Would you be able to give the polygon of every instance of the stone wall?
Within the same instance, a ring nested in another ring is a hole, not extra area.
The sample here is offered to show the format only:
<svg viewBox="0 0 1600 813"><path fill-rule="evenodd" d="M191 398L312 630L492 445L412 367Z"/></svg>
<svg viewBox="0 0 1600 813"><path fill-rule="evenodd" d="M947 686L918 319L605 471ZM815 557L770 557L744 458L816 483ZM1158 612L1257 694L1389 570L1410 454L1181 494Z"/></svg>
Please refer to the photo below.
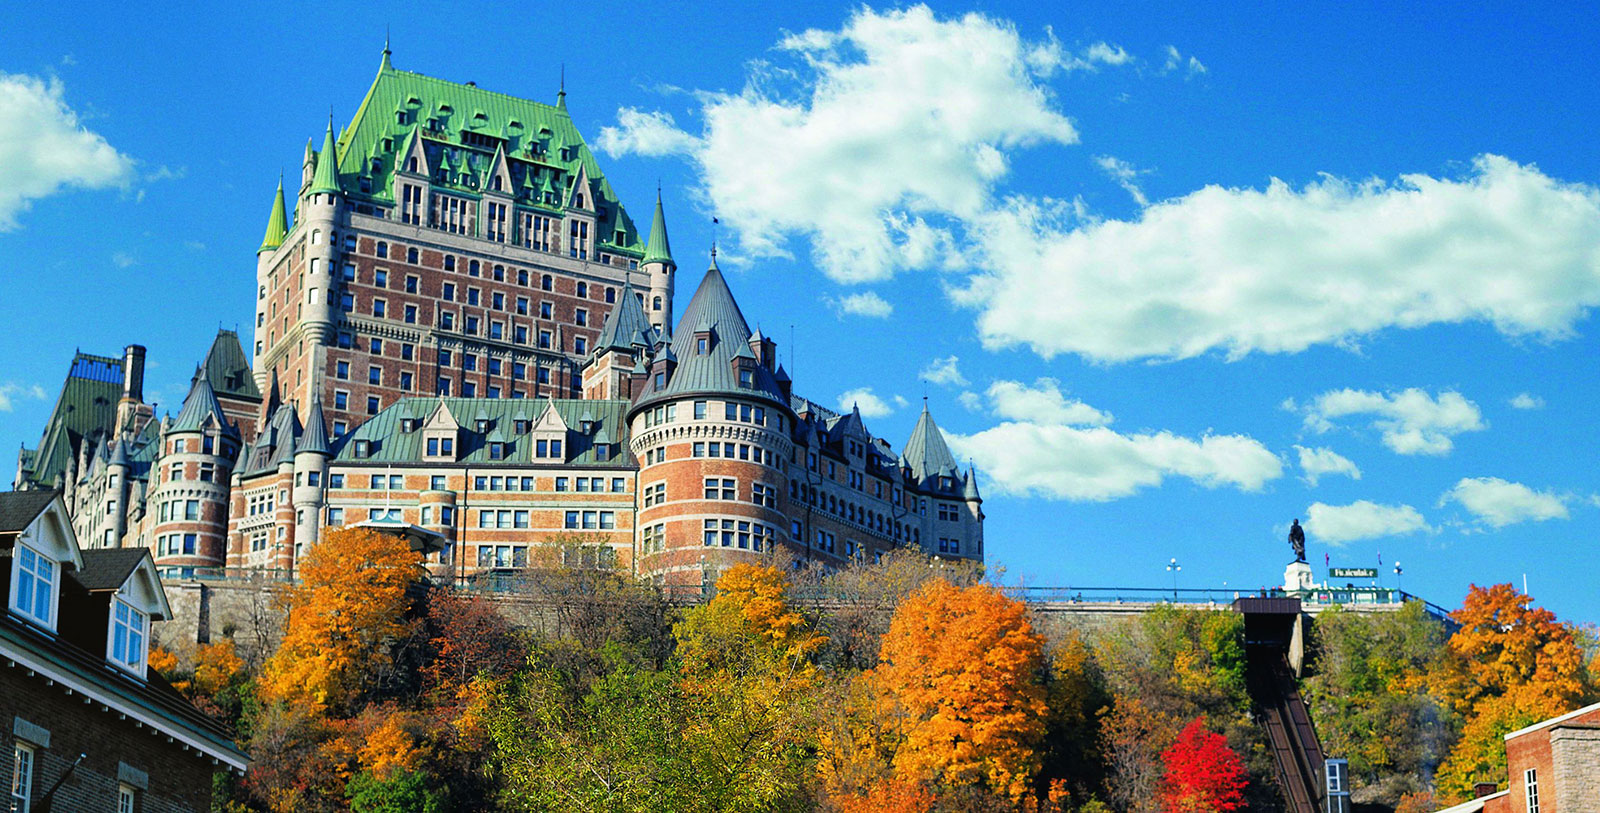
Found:
<svg viewBox="0 0 1600 813"><path fill-rule="evenodd" d="M1554 813L1594 810L1595 800L1600 799L1600 726L1561 725L1551 729L1550 746L1554 768L1553 790L1555 805L1550 810Z"/></svg>

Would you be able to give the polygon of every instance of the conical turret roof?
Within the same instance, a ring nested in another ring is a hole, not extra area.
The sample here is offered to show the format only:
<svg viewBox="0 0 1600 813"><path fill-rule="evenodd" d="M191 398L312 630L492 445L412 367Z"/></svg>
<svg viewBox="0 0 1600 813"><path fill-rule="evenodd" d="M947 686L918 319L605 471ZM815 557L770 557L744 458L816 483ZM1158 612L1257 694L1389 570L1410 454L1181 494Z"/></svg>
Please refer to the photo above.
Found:
<svg viewBox="0 0 1600 813"><path fill-rule="evenodd" d="M671 256L662 203L659 189L651 228L642 264L656 263L675 264Z"/></svg>
<svg viewBox="0 0 1600 813"><path fill-rule="evenodd" d="M307 193L312 194L327 193L340 194L337 148L331 115L322 148L319 153L311 185Z"/></svg>
<svg viewBox="0 0 1600 813"><path fill-rule="evenodd" d="M960 478L959 470L941 432L925 406L904 449L903 456L915 479L920 483L934 477L945 476Z"/></svg>
<svg viewBox="0 0 1600 813"><path fill-rule="evenodd" d="M975 469L969 467L965 480L965 484L963 494L965 500L981 502L981 497L977 486Z"/></svg>
<svg viewBox="0 0 1600 813"><path fill-rule="evenodd" d="M607 316L594 349L596 354L609 350L631 351L637 346L652 348L657 340L656 332L649 322L643 308L629 282L625 281L617 305Z"/></svg>
<svg viewBox="0 0 1600 813"><path fill-rule="evenodd" d="M700 352L694 330L680 330L673 342L657 354L655 361L676 360L677 366L662 388L652 381L641 402L663 394L696 393L718 393L747 396L763 396L783 405L787 403L772 372L759 364L755 365L749 387L740 386L734 358L752 358L748 344L751 332L721 272L713 263L683 312L679 326L698 326L712 335L705 352Z"/></svg>
<svg viewBox="0 0 1600 813"><path fill-rule="evenodd" d="M208 418L213 419L225 434L236 432L225 416L207 375L206 368L201 366L178 415L174 421L170 431L202 431Z"/></svg>
<svg viewBox="0 0 1600 813"><path fill-rule="evenodd" d="M282 245L287 233L288 226L282 177L281 173L262 244L258 251L259 253L275 249Z"/></svg>
<svg viewBox="0 0 1600 813"><path fill-rule="evenodd" d="M304 428L296 445L296 453L316 453L328 456L332 455L320 393L314 393L307 416Z"/></svg>

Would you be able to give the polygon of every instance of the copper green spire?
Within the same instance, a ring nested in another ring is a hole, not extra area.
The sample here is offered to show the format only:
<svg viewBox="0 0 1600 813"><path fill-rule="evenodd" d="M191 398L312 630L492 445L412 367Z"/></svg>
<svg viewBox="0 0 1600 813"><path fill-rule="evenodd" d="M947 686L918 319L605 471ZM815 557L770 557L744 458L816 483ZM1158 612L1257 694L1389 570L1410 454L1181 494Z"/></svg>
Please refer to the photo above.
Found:
<svg viewBox="0 0 1600 813"><path fill-rule="evenodd" d="M644 257L641 263L646 264L659 262L671 265L675 267L675 263L671 257L661 198L659 190L652 224Z"/></svg>
<svg viewBox="0 0 1600 813"><path fill-rule="evenodd" d="M386 31L385 41L380 64L380 71L391 70L392 68L390 60L391 53L390 49L389 36L387 29Z"/></svg>
<svg viewBox="0 0 1600 813"><path fill-rule="evenodd" d="M338 180L338 156L331 114L325 137L324 144L318 158L311 186L308 192L312 194L325 193L339 194L341 191Z"/></svg>
<svg viewBox="0 0 1600 813"><path fill-rule="evenodd" d="M280 247L287 233L287 221L282 176L280 172L280 178L269 217L263 242L257 254Z"/></svg>

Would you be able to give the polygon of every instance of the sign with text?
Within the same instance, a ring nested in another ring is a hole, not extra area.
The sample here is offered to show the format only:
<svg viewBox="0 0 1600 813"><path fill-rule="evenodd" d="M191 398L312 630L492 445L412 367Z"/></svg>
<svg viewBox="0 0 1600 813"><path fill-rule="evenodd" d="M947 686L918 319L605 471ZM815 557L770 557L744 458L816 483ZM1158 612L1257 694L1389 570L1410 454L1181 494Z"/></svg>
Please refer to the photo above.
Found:
<svg viewBox="0 0 1600 813"><path fill-rule="evenodd" d="M1329 570L1330 578L1377 578L1377 570L1374 568L1348 568L1334 567Z"/></svg>

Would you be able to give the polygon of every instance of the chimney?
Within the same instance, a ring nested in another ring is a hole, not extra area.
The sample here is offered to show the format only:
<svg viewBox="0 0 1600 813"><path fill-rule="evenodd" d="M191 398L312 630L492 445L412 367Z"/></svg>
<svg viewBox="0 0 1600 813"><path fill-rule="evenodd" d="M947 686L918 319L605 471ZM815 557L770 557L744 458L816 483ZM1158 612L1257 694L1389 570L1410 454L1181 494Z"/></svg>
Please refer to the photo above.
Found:
<svg viewBox="0 0 1600 813"><path fill-rule="evenodd" d="M125 348L123 364L123 389L122 398L142 403L142 390L144 373L145 347L137 344L130 344Z"/></svg>
<svg viewBox="0 0 1600 813"><path fill-rule="evenodd" d="M1497 783L1487 782L1479 782L1474 785L1474 798L1482 798L1497 792L1498 788Z"/></svg>

